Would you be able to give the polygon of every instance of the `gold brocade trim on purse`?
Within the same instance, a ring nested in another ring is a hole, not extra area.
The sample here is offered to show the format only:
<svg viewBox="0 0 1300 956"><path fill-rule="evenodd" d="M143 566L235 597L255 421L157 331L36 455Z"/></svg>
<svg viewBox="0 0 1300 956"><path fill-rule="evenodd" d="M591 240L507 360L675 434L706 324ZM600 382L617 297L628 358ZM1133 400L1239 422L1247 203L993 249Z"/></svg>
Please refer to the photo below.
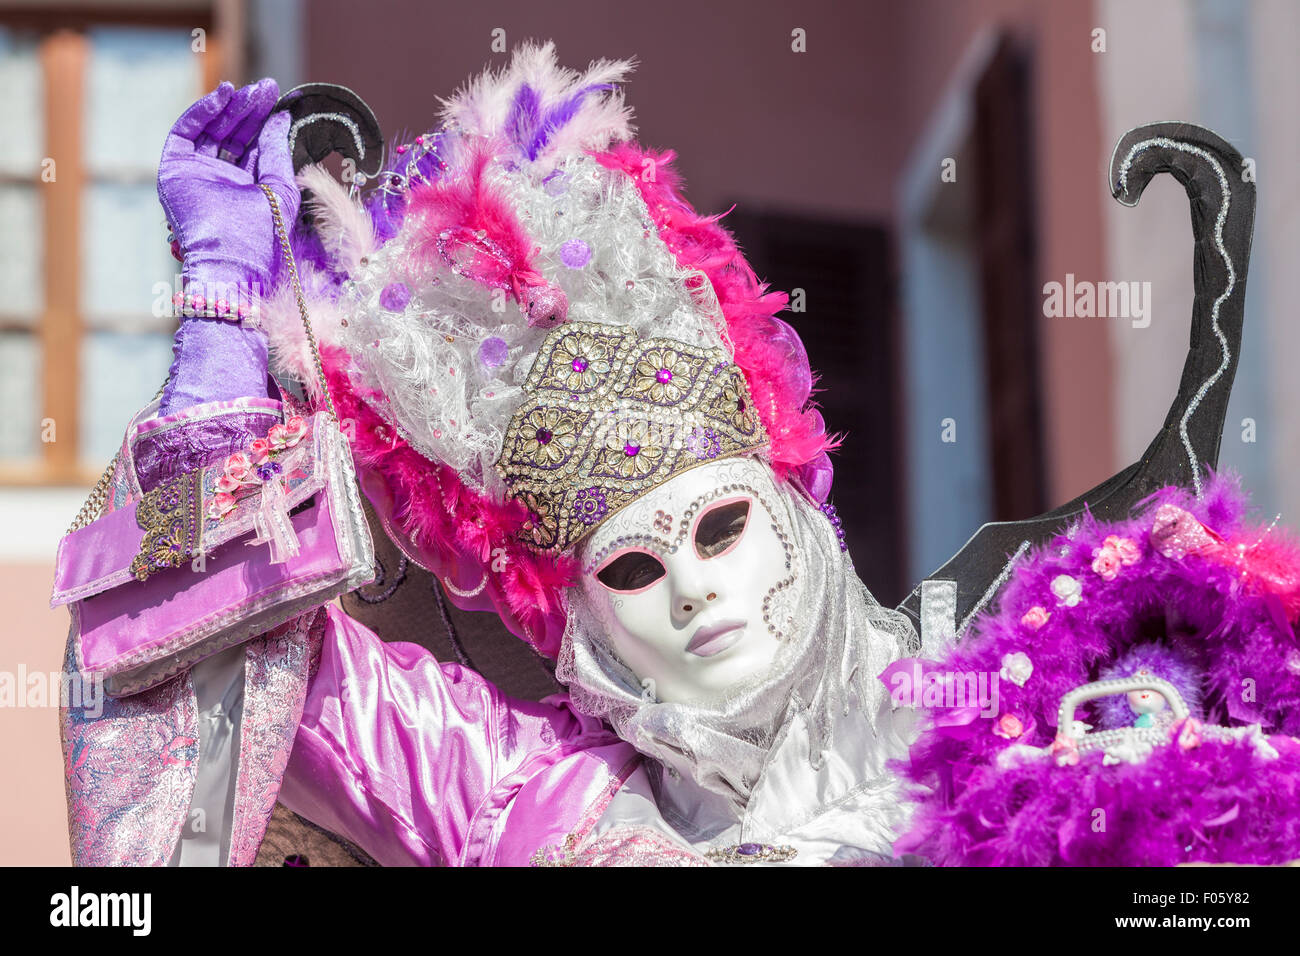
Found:
<svg viewBox="0 0 1300 956"><path fill-rule="evenodd" d="M192 560L200 550L203 518L201 509L203 469L195 469L161 484L143 496L137 505L136 521L144 533L139 552L133 560L130 569L137 580L144 581L154 572L167 568L177 568Z"/></svg>

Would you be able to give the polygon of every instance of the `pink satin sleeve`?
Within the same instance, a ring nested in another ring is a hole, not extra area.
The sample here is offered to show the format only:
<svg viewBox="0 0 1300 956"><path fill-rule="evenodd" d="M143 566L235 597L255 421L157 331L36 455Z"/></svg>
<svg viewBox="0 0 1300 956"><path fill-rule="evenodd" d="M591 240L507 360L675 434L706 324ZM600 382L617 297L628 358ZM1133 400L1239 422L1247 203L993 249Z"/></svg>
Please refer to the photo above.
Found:
<svg viewBox="0 0 1300 956"><path fill-rule="evenodd" d="M476 673L457 664L440 664L427 649L409 643L387 643L331 605L319 665L311 684L279 798L290 809L357 844L383 865L457 865L484 806L500 806L502 794L493 790L523 766L541 771L573 750L600 725L571 711L558 696L539 703L510 699Z"/></svg>

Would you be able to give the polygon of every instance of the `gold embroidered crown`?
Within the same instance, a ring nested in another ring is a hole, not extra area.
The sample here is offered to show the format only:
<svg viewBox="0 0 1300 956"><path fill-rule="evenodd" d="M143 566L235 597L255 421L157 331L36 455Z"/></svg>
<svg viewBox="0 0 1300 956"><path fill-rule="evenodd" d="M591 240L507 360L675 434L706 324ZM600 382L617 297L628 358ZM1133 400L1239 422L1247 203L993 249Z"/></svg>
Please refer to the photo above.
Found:
<svg viewBox="0 0 1300 956"><path fill-rule="evenodd" d="M652 488L695 466L763 447L768 442L742 374L721 348L696 346L668 338L641 339L632 327L573 321L552 331L545 339L523 386L526 396L511 419L496 467L511 493L530 509L523 534L537 548L559 551L569 548L611 515Z"/></svg>

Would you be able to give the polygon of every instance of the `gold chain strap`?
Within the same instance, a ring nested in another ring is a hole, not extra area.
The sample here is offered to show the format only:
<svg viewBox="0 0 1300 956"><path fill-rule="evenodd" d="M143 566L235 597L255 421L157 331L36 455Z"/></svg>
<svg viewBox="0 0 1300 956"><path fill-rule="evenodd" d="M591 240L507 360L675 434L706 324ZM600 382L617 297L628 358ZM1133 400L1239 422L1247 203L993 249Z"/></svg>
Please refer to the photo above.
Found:
<svg viewBox="0 0 1300 956"><path fill-rule="evenodd" d="M66 533L69 534L88 524L101 515L111 481L120 457L120 450L114 456L92 490L89 496L80 509Z"/></svg>
<svg viewBox="0 0 1300 956"><path fill-rule="evenodd" d="M308 342L311 350L323 398L330 416L337 423L338 417L327 383L320 354L309 317L304 294L301 287L294 257L281 215L278 202L271 188L263 182L258 185L265 194L270 204L275 227L287 265L291 282Z"/></svg>
<svg viewBox="0 0 1300 956"><path fill-rule="evenodd" d="M325 377L322 361L309 317L304 294L301 287L296 267L296 263L282 219L277 199L268 185L259 183L270 204L275 230L286 260L293 289L318 376L322 395L331 418L337 423L338 417ZM99 479L66 533L71 533L87 525L102 515L111 483L121 457L120 448ZM167 384L166 380L150 401L157 400L163 393Z"/></svg>

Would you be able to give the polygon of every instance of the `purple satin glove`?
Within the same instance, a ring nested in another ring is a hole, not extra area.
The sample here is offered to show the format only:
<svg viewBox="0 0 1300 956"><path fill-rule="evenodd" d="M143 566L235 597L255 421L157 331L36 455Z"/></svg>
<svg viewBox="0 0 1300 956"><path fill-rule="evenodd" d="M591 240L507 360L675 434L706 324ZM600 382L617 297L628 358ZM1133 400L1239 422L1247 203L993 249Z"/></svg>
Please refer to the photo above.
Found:
<svg viewBox="0 0 1300 956"><path fill-rule="evenodd" d="M232 312L271 292L285 270L270 207L258 183L266 183L275 193L286 229L292 229L300 203L288 142L289 114L271 114L279 94L277 83L268 78L238 90L226 82L190 107L174 125L165 142L158 174L158 195L183 255L184 292L203 296L209 309L222 299ZM174 340L175 359L158 414L167 415L200 403L267 394L267 341L263 332L221 319L183 318Z"/></svg>

